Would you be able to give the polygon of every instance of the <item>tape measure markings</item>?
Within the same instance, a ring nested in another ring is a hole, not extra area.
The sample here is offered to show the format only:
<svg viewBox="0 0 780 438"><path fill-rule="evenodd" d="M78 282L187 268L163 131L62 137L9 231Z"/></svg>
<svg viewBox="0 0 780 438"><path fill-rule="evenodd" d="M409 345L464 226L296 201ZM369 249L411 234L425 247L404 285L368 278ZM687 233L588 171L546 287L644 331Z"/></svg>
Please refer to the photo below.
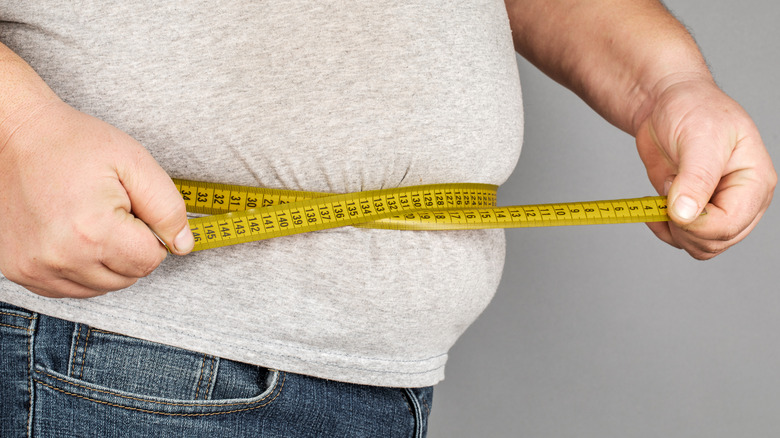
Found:
<svg viewBox="0 0 780 438"><path fill-rule="evenodd" d="M595 202L589 203L547 204L521 207L498 207L490 209L433 211L414 212L401 216L383 219L373 223L368 227L375 228L427 230L454 229L509 228L598 224L647 222L664 221L668 219L665 213L666 201L663 197Z"/></svg>
<svg viewBox="0 0 780 438"><path fill-rule="evenodd" d="M450 184L428 185L341 194L270 189L173 179L190 212L212 215L189 219L191 229L196 240L195 251L205 249L306 232L351 225L356 227L409 230L477 229L666 221L666 199L662 197L633 198L616 200L502 207L496 207L496 186L483 184Z"/></svg>

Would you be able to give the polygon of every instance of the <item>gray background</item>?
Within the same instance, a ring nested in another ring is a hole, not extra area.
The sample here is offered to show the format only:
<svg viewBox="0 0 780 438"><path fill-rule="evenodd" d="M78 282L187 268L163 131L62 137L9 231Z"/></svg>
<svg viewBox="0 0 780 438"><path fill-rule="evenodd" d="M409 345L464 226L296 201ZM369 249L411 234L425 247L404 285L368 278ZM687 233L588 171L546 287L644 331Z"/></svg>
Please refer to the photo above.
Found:
<svg viewBox="0 0 780 438"><path fill-rule="evenodd" d="M446 380L437 387L429 437L780 437L780 268L778 261L780 202L777 198L760 225L747 239L712 261L700 262L656 239L643 225L626 225L508 230L507 262L502 284L494 302L452 350ZM654 194L635 151L632 138L605 123L571 93L551 81L523 60L519 60L526 108L526 141L518 169L500 191L501 205L643 196ZM746 108L758 125L776 164L780 163L778 116L780 55L779 3L755 0L667 0L666 5L691 29L722 88Z"/></svg>

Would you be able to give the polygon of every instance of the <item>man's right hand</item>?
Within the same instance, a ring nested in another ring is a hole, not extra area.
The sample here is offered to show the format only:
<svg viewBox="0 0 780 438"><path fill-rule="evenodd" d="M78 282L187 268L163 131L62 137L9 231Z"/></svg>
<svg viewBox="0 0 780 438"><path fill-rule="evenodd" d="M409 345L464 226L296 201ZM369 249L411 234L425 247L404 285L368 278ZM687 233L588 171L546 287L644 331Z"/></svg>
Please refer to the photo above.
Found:
<svg viewBox="0 0 780 438"><path fill-rule="evenodd" d="M49 297L86 298L125 288L152 272L168 254L153 233L158 235L175 254L182 255L192 250L193 240L187 222L184 202L169 177L142 145L115 127L78 111L58 100L53 100L27 112L26 116L3 125L4 136L0 136L0 271L9 279L38 294Z"/></svg>

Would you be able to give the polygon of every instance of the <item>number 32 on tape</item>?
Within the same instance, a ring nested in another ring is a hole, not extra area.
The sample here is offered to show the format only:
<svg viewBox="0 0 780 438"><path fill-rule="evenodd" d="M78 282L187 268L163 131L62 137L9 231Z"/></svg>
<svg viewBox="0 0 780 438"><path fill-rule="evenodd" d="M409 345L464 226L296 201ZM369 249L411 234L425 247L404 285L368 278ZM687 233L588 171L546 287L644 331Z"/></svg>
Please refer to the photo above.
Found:
<svg viewBox="0 0 780 438"><path fill-rule="evenodd" d="M403 230L452 230L650 222L668 221L666 197L648 197L611 200L496 207L496 186L481 184L449 184L427 185L341 194L270 189L173 179L185 202L188 212L206 215L189 219L190 227L196 240L194 251L343 226Z"/></svg>

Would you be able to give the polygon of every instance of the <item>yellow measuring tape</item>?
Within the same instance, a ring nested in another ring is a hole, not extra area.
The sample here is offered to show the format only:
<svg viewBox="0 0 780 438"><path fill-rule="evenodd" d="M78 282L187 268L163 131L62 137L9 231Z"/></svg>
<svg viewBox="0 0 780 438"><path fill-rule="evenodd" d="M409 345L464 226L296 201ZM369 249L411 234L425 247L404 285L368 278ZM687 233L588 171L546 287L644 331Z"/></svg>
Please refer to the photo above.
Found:
<svg viewBox="0 0 780 438"><path fill-rule="evenodd" d="M209 215L188 219L195 239L194 251L331 228L347 226L401 230L438 230L508 228L668 221L666 197L649 197L612 200L496 207L496 186L481 184L450 184L428 185L340 194L280 190L173 179L190 212Z"/></svg>

